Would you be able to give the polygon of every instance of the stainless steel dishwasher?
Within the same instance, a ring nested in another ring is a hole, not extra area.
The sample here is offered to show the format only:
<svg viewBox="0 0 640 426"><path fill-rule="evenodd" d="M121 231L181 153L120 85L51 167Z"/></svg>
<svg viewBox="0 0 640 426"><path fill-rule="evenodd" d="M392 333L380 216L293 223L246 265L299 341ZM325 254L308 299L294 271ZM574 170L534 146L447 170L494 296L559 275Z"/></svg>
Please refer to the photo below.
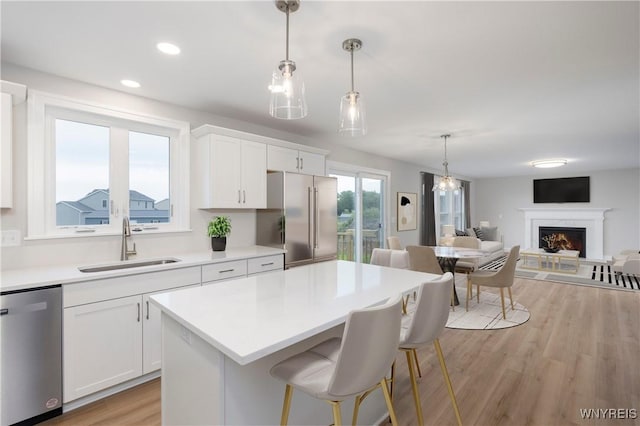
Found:
<svg viewBox="0 0 640 426"><path fill-rule="evenodd" d="M58 285L25 290L0 292L0 333L1 352L0 375L1 409L0 422L2 426L15 424L30 425L38 423L62 413L62 287Z"/></svg>

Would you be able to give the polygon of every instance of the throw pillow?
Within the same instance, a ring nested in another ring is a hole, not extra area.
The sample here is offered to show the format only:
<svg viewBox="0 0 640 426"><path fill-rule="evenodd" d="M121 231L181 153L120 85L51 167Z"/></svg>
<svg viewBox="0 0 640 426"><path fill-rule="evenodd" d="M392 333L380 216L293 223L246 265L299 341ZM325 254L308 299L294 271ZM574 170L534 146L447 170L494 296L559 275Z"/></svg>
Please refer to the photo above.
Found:
<svg viewBox="0 0 640 426"><path fill-rule="evenodd" d="M473 230L477 238L481 240L481 241L485 241L485 237L483 232L481 228L475 228L474 226Z"/></svg>
<svg viewBox="0 0 640 426"><path fill-rule="evenodd" d="M463 230L460 230L456 229L455 232L456 236L468 236L467 232Z"/></svg>
<svg viewBox="0 0 640 426"><path fill-rule="evenodd" d="M466 230L467 236L477 237L476 233L474 228L467 228Z"/></svg>
<svg viewBox="0 0 640 426"><path fill-rule="evenodd" d="M484 235L484 239L481 238L481 240L488 241L498 241L498 230L497 226L495 227L481 227L481 230Z"/></svg>

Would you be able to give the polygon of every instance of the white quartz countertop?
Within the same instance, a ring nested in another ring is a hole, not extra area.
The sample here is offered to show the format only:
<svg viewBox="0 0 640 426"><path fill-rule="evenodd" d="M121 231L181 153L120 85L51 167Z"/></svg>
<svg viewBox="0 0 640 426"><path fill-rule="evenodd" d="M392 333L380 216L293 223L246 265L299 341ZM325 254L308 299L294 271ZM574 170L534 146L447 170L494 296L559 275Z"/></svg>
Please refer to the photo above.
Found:
<svg viewBox="0 0 640 426"><path fill-rule="evenodd" d="M137 257L128 261L95 262L91 263L81 262L75 264L7 270L2 270L0 277L0 292L26 289L50 285L75 283L92 280L174 269L178 269L193 266L201 265L280 254L286 250L261 246L248 246L246 247L231 248L218 252L208 251L178 254L161 257L180 259L176 263L122 269L99 272L84 273L79 271L78 267L142 261L153 259L158 259L158 257L151 258Z"/></svg>
<svg viewBox="0 0 640 426"><path fill-rule="evenodd" d="M421 283L438 279L439 275L337 260L317 263L231 281L154 295L151 299L164 313L241 365L247 364L345 322L350 311L380 304L399 293L407 293L418 287Z"/></svg>

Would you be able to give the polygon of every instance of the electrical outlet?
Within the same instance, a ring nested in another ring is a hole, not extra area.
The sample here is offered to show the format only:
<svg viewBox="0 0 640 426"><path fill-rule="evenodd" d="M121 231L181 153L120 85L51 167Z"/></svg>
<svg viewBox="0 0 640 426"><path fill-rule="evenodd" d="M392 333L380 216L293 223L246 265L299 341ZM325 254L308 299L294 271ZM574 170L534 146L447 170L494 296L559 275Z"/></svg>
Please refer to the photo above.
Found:
<svg viewBox="0 0 640 426"><path fill-rule="evenodd" d="M183 326L181 326L181 331L180 329L181 337L187 344L191 345L191 332Z"/></svg>
<svg viewBox="0 0 640 426"><path fill-rule="evenodd" d="M21 234L19 230L5 230L7 231L2 231L1 236L1 247L19 246L21 243Z"/></svg>

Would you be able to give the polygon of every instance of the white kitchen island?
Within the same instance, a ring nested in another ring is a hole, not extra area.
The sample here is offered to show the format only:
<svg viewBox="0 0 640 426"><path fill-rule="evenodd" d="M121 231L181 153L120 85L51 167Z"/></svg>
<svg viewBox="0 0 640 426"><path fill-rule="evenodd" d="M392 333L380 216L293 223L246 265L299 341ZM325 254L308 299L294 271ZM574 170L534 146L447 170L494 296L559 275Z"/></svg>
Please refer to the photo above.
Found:
<svg viewBox="0 0 640 426"><path fill-rule="evenodd" d="M261 275L152 296L152 300L162 311L162 422L167 425L181 424L218 425L244 424L249 425L279 425L285 384L269 376L269 369L278 362L332 336L340 336L349 311L379 304L399 293L409 293L423 282L438 279L436 275L344 261L329 261ZM330 405L297 391L293 395L289 424L331 424L332 418ZM362 404L359 419L362 424L373 424L382 420L387 412L381 392L375 392ZM351 418L352 403L343 405L343 418Z"/></svg>

